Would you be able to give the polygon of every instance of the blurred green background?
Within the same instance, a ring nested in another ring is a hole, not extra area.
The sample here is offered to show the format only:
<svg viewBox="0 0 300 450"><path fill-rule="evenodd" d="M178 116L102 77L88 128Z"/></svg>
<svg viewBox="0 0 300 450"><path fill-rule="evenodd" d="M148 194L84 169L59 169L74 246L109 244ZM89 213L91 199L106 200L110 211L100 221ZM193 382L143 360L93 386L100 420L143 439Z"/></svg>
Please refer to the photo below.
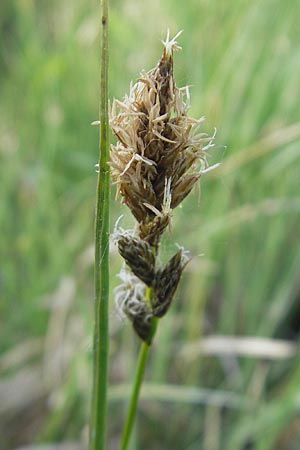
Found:
<svg viewBox="0 0 300 450"><path fill-rule="evenodd" d="M159 59L167 27L174 34L181 29L185 30L179 40L184 50L174 56L177 86L191 85L191 115L208 117L203 127L209 134L217 127L216 147L211 151L211 163L222 161L222 167L202 177L200 206L196 190L174 213L172 234L164 239L161 250L163 259L174 253L176 242L190 250L193 259L187 268L171 311L162 322L152 350L131 450L298 450L300 439L300 374L298 345L300 316L299 244L300 212L299 174L300 170L300 57L299 0L186 0L155 0L151 1L112 0L110 7L110 97L122 98L141 70L151 69ZM98 115L100 7L97 1L45 0L1 0L0 123L1 318L0 323L0 450L13 450L31 444L30 449L83 450L87 432L91 377L93 310L93 228L96 176L94 167L98 152L98 129L89 125ZM129 324L119 319L111 296L110 331L110 385L108 450L117 448L128 390L135 364L138 344ZM118 217L124 213L121 226L133 227L133 220L115 198L112 191L111 229ZM117 285L121 260L112 245L111 252L111 289Z"/></svg>

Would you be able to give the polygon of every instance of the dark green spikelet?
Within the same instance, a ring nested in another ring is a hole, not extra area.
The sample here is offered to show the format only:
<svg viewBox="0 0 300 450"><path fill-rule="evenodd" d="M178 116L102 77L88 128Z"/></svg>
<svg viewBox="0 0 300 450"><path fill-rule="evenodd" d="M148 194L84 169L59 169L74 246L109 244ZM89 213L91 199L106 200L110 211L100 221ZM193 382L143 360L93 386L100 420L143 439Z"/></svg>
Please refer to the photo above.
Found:
<svg viewBox="0 0 300 450"><path fill-rule="evenodd" d="M155 274L155 258L151 250L150 245L146 241L126 235L121 235L118 239L118 246L119 252L135 275L148 286L152 286L154 280Z"/></svg>
<svg viewBox="0 0 300 450"><path fill-rule="evenodd" d="M165 315L169 308L180 280L181 275L183 270L185 266L182 262L182 250L179 250L167 263L163 270L157 272L155 282L154 288L153 307L153 313L155 317L161 317Z"/></svg>

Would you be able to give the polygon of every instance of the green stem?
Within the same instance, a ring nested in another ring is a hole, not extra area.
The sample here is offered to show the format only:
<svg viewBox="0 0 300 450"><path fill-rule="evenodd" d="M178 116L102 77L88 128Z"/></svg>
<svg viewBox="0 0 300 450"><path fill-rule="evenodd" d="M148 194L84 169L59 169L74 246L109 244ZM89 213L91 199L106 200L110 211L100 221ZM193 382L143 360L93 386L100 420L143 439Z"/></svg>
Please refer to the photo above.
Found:
<svg viewBox="0 0 300 450"><path fill-rule="evenodd" d="M137 405L140 389L142 383L149 349L149 345L145 342L142 342L138 359L137 367L129 404L128 408L127 415L122 434L119 450L126 450L128 445L131 434L133 427L136 411Z"/></svg>
<svg viewBox="0 0 300 450"><path fill-rule="evenodd" d="M92 400L89 445L89 450L104 450L106 437L107 384L108 348L108 312L109 290L109 211L110 177L108 164L109 154L109 133L108 110L108 32L107 28L108 18L108 0L101 0L101 56L99 113L100 127L99 152L99 170L96 199L95 236L95 272L94 276L95 290L94 358Z"/></svg>

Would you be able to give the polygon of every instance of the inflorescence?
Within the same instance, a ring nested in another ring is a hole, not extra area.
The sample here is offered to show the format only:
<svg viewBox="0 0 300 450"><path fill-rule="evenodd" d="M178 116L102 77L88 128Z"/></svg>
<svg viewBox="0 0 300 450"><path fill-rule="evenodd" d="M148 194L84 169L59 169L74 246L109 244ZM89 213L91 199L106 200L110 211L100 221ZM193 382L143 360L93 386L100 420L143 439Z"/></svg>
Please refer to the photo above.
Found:
<svg viewBox="0 0 300 450"><path fill-rule="evenodd" d="M115 231L114 238L120 254L126 263L127 268L123 268L120 275L122 283L116 290L116 302L119 308L130 320L139 337L150 344L152 337L153 319L162 317L168 311L184 268L188 260L185 252L181 249L170 259L164 268L158 268L157 259L159 243L162 234L170 224L172 210L178 206L190 192L202 174L209 170L206 157L208 149L213 146L214 136L208 137L206 133L198 131L205 117L195 119L189 116L190 96L188 87L176 88L173 75L173 52L180 49L176 41L180 31L172 40L167 33L162 56L156 67L148 72L143 72L135 84L131 85L129 94L121 101L114 99L110 113L110 125L118 143L111 145L110 164L112 177L117 185L117 190L137 221L137 230L133 233L120 229Z"/></svg>

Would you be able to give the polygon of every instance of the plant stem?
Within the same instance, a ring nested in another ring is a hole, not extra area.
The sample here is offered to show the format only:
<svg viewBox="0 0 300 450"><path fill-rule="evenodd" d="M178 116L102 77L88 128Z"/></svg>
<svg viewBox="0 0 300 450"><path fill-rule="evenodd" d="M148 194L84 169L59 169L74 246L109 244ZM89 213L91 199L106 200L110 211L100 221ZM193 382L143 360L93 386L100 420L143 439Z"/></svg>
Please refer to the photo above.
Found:
<svg viewBox="0 0 300 450"><path fill-rule="evenodd" d="M119 450L126 450L128 445L132 430L134 422L140 389L142 383L149 349L149 345L145 342L142 342L140 349L135 377L131 394L130 402L128 407L126 420L123 428Z"/></svg>
<svg viewBox="0 0 300 450"><path fill-rule="evenodd" d="M108 110L108 32L107 28L108 18L108 0L101 0L101 52L99 117L100 123L99 154L99 171L96 198L95 237L95 271L94 275L95 289L95 307L93 380L92 399L89 444L89 450L104 450L106 437L107 384L108 346L108 312L109 290L109 211L110 177L109 168L107 163L109 158L109 133Z"/></svg>

